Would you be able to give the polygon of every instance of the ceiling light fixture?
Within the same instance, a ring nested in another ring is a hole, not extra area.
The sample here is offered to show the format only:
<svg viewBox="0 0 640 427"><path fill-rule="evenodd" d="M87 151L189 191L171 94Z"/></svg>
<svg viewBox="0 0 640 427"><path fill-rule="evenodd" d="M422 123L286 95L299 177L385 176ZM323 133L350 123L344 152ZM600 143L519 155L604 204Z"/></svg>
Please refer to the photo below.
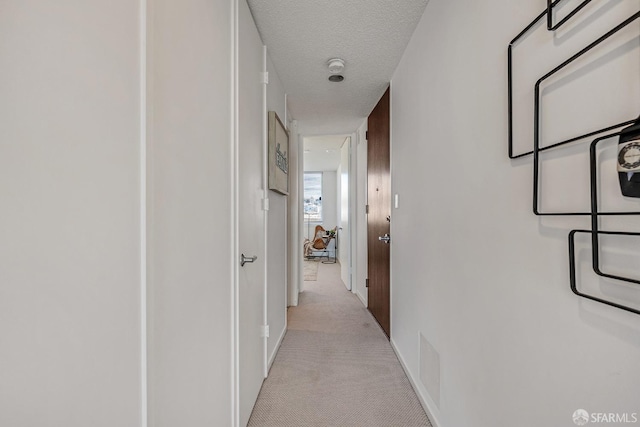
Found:
<svg viewBox="0 0 640 427"><path fill-rule="evenodd" d="M332 74L339 74L343 71L345 64L344 60L337 58L333 58L335 59L330 59L327 63L329 71Z"/></svg>

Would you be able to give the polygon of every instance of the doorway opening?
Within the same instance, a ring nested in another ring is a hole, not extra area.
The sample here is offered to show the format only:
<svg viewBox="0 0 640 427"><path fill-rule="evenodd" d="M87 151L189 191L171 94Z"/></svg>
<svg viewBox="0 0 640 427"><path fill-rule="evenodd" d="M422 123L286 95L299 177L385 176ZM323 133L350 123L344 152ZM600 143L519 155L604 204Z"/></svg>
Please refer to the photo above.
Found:
<svg viewBox="0 0 640 427"><path fill-rule="evenodd" d="M352 242L350 225L353 221L351 203L352 194L351 157L351 136L340 135L336 136L302 137L303 153L303 167L301 172L303 176L302 218L304 243L303 251L300 255L303 259L303 265L315 262L336 263L340 265L340 276L347 289L352 291L351 262Z"/></svg>

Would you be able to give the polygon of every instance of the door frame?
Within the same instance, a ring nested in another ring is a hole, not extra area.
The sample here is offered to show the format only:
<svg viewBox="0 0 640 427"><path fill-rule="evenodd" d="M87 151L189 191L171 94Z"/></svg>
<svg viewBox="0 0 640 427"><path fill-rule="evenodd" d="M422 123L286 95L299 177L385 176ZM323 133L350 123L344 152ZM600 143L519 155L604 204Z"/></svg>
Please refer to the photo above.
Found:
<svg viewBox="0 0 640 427"><path fill-rule="evenodd" d="M347 261L349 265L349 283L345 283L349 291L356 294L357 290L356 281L358 269L357 270L358 239L356 230L358 218L357 213L357 182L357 165L359 161L357 157L357 142L360 136L357 130L350 134L325 134L331 136L342 136L348 140L348 220L348 238L346 247L347 253ZM304 139L309 137L326 136L324 135L298 133L294 139L297 146L297 169L295 173L298 185L298 195L295 213L298 219L296 226L293 230L291 241L301 242L305 234L304 213ZM293 246L290 266L296 265L298 269L288 272L296 274L297 280L291 284L291 291L295 293L295 299L291 298L292 306L298 306L298 296L304 289L302 243L297 248ZM295 130L298 131L298 122L295 121ZM339 183L340 177L336 175L336 182ZM299 125L304 128L304 122Z"/></svg>
<svg viewBox="0 0 640 427"><path fill-rule="evenodd" d="M367 119L364 119L360 126L355 133L356 140L354 150L355 165L354 216L354 260L353 283L354 292L365 307L368 308L368 290L366 286L366 281L368 274L368 270L367 259L368 255L367 240L367 227L366 206L368 202L367 197L367 150L368 142L366 138L367 124Z"/></svg>
<svg viewBox="0 0 640 427"><path fill-rule="evenodd" d="M350 247L351 286L350 291L357 295L362 304L366 307L368 306L368 294L357 292L363 285L359 286L360 282L364 283L367 276L367 268L366 264L367 248L366 217L360 215L364 207L360 205L367 200L366 188L367 174L361 177L358 173L359 167L367 164L366 150L363 157L358 154L358 147L362 144L368 144L365 135L367 127L367 119L363 119L359 127L350 135L344 134L350 137L349 207ZM298 220L293 229L291 242L301 241L304 234L304 196L304 161L303 154L304 150L303 143L305 138L319 135L298 133L295 137L295 143L297 143L297 154L298 166L294 174L298 187L298 199L291 216L296 215ZM300 244L297 248L292 247L291 265L297 265L297 271L292 272L297 279L291 283L291 290L296 296L296 300L291 299L291 306L297 305L297 296L304 291L302 245ZM361 234L359 228L364 222L365 228ZM365 257L363 266L359 261L363 255ZM300 122L300 128L304 129L304 123ZM361 185L364 181L364 191L361 191ZM294 130L298 130L297 121Z"/></svg>
<svg viewBox="0 0 640 427"><path fill-rule="evenodd" d="M232 427L239 427L240 420L239 387L239 270L238 266L239 260L238 256L239 246L239 209L238 202L239 160L238 149L239 145L238 100L238 83L239 9L238 0L231 0L231 55L230 59L231 67L231 81L232 93L230 101L231 111L231 138L232 142L231 169L231 176L232 202L230 209L232 224L231 242L230 246L231 254L232 297L231 306L232 318L231 337L232 341L231 364L232 387L231 410Z"/></svg>

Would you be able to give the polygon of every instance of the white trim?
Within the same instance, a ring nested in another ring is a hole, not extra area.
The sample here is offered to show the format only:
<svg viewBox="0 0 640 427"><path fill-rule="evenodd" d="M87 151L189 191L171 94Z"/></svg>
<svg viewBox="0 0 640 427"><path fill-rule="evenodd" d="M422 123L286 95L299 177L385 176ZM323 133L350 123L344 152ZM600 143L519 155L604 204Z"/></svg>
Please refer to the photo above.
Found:
<svg viewBox="0 0 640 427"><path fill-rule="evenodd" d="M368 308L367 302L363 295L361 294L359 290L357 290L356 294L360 300L363 304L365 308Z"/></svg>
<svg viewBox="0 0 640 427"><path fill-rule="evenodd" d="M349 218L349 269L350 291L355 294L357 293L357 284L356 280L357 274L357 220L357 166L357 131L349 137L349 202L349 210L348 214Z"/></svg>
<svg viewBox="0 0 640 427"><path fill-rule="evenodd" d="M290 257L291 242L289 240L289 232L292 228L291 225L289 208L291 199L294 192L293 188L289 188L289 194L286 198L285 209L285 245L284 258L285 262L284 311L284 325L283 330L275 345L272 355L268 358L266 378L281 344L288 327L287 310L288 306L290 285L289 280L293 277L289 269L292 268ZM284 125L288 132L289 136L289 157L291 154L291 130L289 125L288 106L288 96L286 92L284 95ZM268 53L265 45L265 61ZM291 179L289 179L289 184L291 187ZM265 63L265 68L268 66ZM266 95L265 102L266 104Z"/></svg>
<svg viewBox="0 0 640 427"><path fill-rule="evenodd" d="M284 242L285 246L284 255L285 270L284 282L285 280L284 288L285 292L284 293L283 310L284 322L283 332L275 345L273 355L277 354L285 333L288 327L288 321L287 316L288 312L289 290L290 285L289 281L291 277L289 273L290 265L290 261L289 257L290 251L289 231L291 227L289 207L289 203L292 192L292 188L289 188L289 194L286 198L284 213L285 233L285 237ZM285 126L288 131L287 112L287 95L285 92ZM273 362L273 360L268 360L267 376ZM289 131L289 157L291 154L291 136ZM289 178L289 186L291 184Z"/></svg>
<svg viewBox="0 0 640 427"><path fill-rule="evenodd" d="M421 390L417 385L417 383L413 377L403 357L397 347L393 339L389 340L393 349L405 373L421 404L434 427L442 427L443 425L435 415L433 408L435 405L429 397L424 395Z"/></svg>
<svg viewBox="0 0 640 427"><path fill-rule="evenodd" d="M292 120L289 132L290 140L290 152L292 152L291 147L295 145L296 165L295 170L291 170L292 177L290 180L292 186L288 203L290 207L288 226L291 227L291 237L289 249L289 256L291 272L291 282L288 287L287 291L288 295L288 301L290 306L297 306L299 302L300 282L300 272L302 268L302 245L300 244L302 236L301 231L300 220L302 216L300 212L300 186L299 171L302 170L300 153L301 149L299 144L298 125L296 120Z"/></svg>
<svg viewBox="0 0 640 427"><path fill-rule="evenodd" d="M285 319L285 326L282 331L279 337L272 353L269 357L268 365L268 369L270 370L272 366L276 356L279 350L285 335L286 335L287 331L286 318Z"/></svg>
<svg viewBox="0 0 640 427"><path fill-rule="evenodd" d="M230 100L231 118L230 122L231 132L231 188L232 200L230 212L232 226L230 231L231 269L232 280L231 307L232 326L231 331L232 344L231 361L232 365L231 374L231 426L239 427L240 420L239 393L239 269L238 249L239 245L239 193L238 186L239 174L239 146L238 99L239 95L238 80L238 60L239 38L238 29L239 21L238 0L230 0L231 4L231 56L230 60L231 66L231 95Z"/></svg>
<svg viewBox="0 0 640 427"><path fill-rule="evenodd" d="M147 47L147 0L140 0L139 7L139 48L140 86L139 90L140 102L139 108L140 132L139 138L140 172L139 181L140 201L140 335L140 382L141 386L140 405L140 415L141 427L147 427L148 423L148 347L147 308L147 172Z"/></svg>
<svg viewBox="0 0 640 427"><path fill-rule="evenodd" d="M296 172L297 198L298 202L295 207L295 214L298 218L296 223L297 227L293 250L296 255L295 261L297 265L296 270L296 275L293 286L294 295L292 297L291 302L292 306L299 306L299 293L301 292L303 279L302 264L302 239L303 225L300 220L303 216L302 193L301 194L302 184L302 176L301 174L303 162L303 150L300 144L301 141L298 127L298 123L295 119L292 126L295 132L295 140L297 151L297 168Z"/></svg>
<svg viewBox="0 0 640 427"><path fill-rule="evenodd" d="M285 270L284 315L284 330L286 331L288 325L287 318L287 309L289 305L289 298L291 283L293 276L290 271L293 267L290 259L292 246L290 239L291 233L293 230L290 212L290 200L294 197L295 191L292 187L290 177L288 177L289 185L289 194L286 198L285 209L285 260ZM291 131L288 120L288 97L286 92L284 95L284 102L285 120L284 124L289 136L289 157L291 160L291 138ZM278 342L276 348L280 347ZM291 165L291 161L289 161L289 165Z"/></svg>
<svg viewBox="0 0 640 427"><path fill-rule="evenodd" d="M368 249L367 230L367 215L364 213L367 202L367 142L365 138L365 130L367 123L367 119L364 119L361 123L356 132L355 155L356 159L356 177L355 202L356 208L354 213L356 218L355 222L356 232L354 256L355 273L354 282L357 294L365 306L368 307L368 291L366 287L366 279L368 275L367 254ZM364 153L360 154L360 147L364 147ZM364 169L362 174L360 169Z"/></svg>
<svg viewBox="0 0 640 427"><path fill-rule="evenodd" d="M263 190L263 198L267 201L269 197L268 178L268 122L267 91L267 83L262 85L262 113L263 118L262 123L262 158L263 168L262 172ZM268 250L267 246L268 238L268 211L263 210L263 261L263 325L268 325ZM269 368L268 363L268 338L265 334L263 338L263 374L265 379L267 377ZM268 74L267 63L267 47L263 45L263 72Z"/></svg>
<svg viewBox="0 0 640 427"><path fill-rule="evenodd" d="M287 98L288 96L286 92L284 95L284 125L287 130L289 130L288 113L288 111L287 106L288 102ZM289 138L290 140L290 136L289 134Z"/></svg>
<svg viewBox="0 0 640 427"><path fill-rule="evenodd" d="M298 162L297 178L298 180L298 204L297 208L298 222L298 241L302 240L304 233L304 138L296 128L297 134ZM302 251L299 251L298 266L298 277L297 283L298 303L299 301L299 294L305 290L304 284L303 261Z"/></svg>

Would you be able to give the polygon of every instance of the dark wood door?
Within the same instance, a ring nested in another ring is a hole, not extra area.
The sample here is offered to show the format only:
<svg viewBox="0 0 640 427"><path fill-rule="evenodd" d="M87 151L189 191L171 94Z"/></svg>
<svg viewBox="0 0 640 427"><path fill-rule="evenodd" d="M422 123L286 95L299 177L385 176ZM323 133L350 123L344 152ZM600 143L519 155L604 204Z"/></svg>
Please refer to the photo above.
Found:
<svg viewBox="0 0 640 427"><path fill-rule="evenodd" d="M369 309L389 338L390 334L390 244L378 239L390 233L391 197L390 172L390 89L387 89L368 118L368 143L367 148L368 186L368 212L367 221L368 243L368 303Z"/></svg>

